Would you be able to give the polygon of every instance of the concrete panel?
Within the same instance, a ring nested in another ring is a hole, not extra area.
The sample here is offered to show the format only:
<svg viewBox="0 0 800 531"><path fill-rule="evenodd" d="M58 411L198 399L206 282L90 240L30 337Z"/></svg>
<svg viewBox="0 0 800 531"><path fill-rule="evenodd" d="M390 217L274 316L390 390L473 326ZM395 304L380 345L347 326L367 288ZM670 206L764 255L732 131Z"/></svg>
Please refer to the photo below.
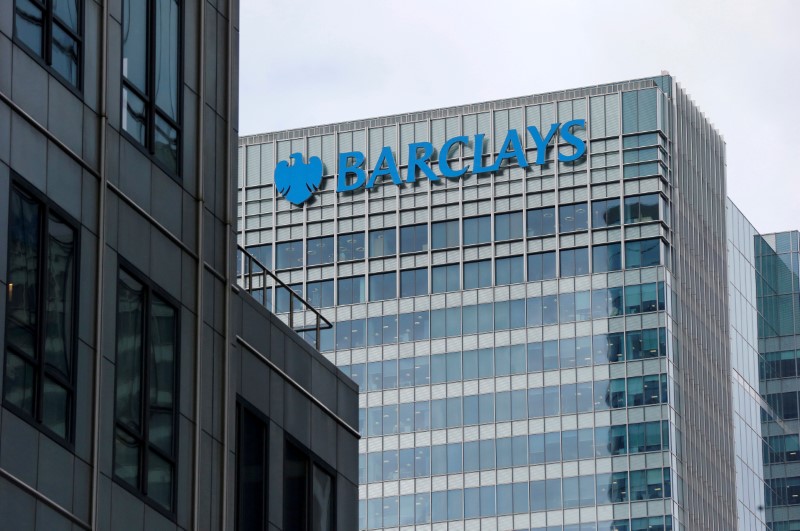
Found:
<svg viewBox="0 0 800 531"><path fill-rule="evenodd" d="M69 510L72 510L72 497L71 492L74 477L73 470L74 455L48 437L42 435L39 442L38 455L39 459L37 489L51 499Z"/></svg>
<svg viewBox="0 0 800 531"><path fill-rule="evenodd" d="M333 468L337 468L337 424L334 419L317 406L311 405L311 450L320 457Z"/></svg>
<svg viewBox="0 0 800 531"><path fill-rule="evenodd" d="M182 217L182 192L180 187L174 180L159 169L154 167L152 172L151 213L155 218L171 232L178 237L181 237Z"/></svg>
<svg viewBox="0 0 800 531"><path fill-rule="evenodd" d="M285 363L285 372L305 389L311 391L311 361L311 357L297 341L304 341L293 334L287 334L284 340L284 344L286 348Z"/></svg>
<svg viewBox="0 0 800 531"><path fill-rule="evenodd" d="M126 204L120 202L119 207L118 225L119 237L119 252L120 256L133 264L143 275L150 276L150 238L151 226L148 221Z"/></svg>
<svg viewBox="0 0 800 531"><path fill-rule="evenodd" d="M314 395L333 411L337 411L337 376L321 361L313 358L317 356L309 356L311 363L311 385L309 389Z"/></svg>
<svg viewBox="0 0 800 531"><path fill-rule="evenodd" d="M182 307L180 323L180 340L181 350L179 366L180 374L180 384L179 388L180 398L179 411L190 420L194 419L195 368L197 352L196 345L196 316Z"/></svg>
<svg viewBox="0 0 800 531"><path fill-rule="evenodd" d="M100 5L96 2L84 2L84 30L83 34L84 42L83 55L84 59L83 78L83 96L85 104L99 114L99 100L98 87L100 52L100 24L102 16Z"/></svg>
<svg viewBox="0 0 800 531"><path fill-rule="evenodd" d="M270 372L264 362L258 359L247 350L241 349L241 392L245 399L251 403L265 415L270 417L271 413L270 393L271 389L270 380Z"/></svg>
<svg viewBox="0 0 800 531"><path fill-rule="evenodd" d="M292 386L286 385L284 393L285 429L305 447L310 448L311 444L310 438L311 434L311 402Z"/></svg>
<svg viewBox="0 0 800 531"><path fill-rule="evenodd" d="M96 310L97 250L97 237L83 228L80 235L79 287L78 291L79 301L81 311L78 313L79 329L79 338L91 346L95 343Z"/></svg>
<svg viewBox="0 0 800 531"><path fill-rule="evenodd" d="M0 478L0 522L14 522L15 529L35 529L35 522L36 504L35 499L27 494L16 486L4 479Z"/></svg>
<svg viewBox="0 0 800 531"><path fill-rule="evenodd" d="M81 154L83 150L83 136L75 133L83 128L83 105L80 99L78 98L61 83L50 77L48 95L49 101L48 108L48 130L77 154Z"/></svg>
<svg viewBox="0 0 800 531"><path fill-rule="evenodd" d="M182 151L182 185L185 190L194 197L197 195L197 141L196 132L198 124L197 115L197 95L190 90L184 88L182 105L183 107L183 131L185 131L182 141L181 147Z"/></svg>
<svg viewBox="0 0 800 531"><path fill-rule="evenodd" d="M112 482L111 509L111 528L115 531L141 531L144 527L144 503L124 488L115 482Z"/></svg>
<svg viewBox="0 0 800 531"><path fill-rule="evenodd" d="M94 360L95 352L87 345L83 341L79 341L76 360L77 365L76 398L75 453L79 458L89 461L91 456L93 407L92 398L94 379Z"/></svg>
<svg viewBox="0 0 800 531"><path fill-rule="evenodd" d="M0 34L0 92L9 95L12 91L12 81L11 77L12 67L12 41L5 35ZM4 11L11 6L4 3L1 9ZM4 24L6 20L0 20L0 24ZM0 19L2 19L3 15L0 15Z"/></svg>
<svg viewBox="0 0 800 531"><path fill-rule="evenodd" d="M145 510L144 529L148 531L174 531L178 528L174 523L159 512L149 506L145 506Z"/></svg>
<svg viewBox="0 0 800 531"><path fill-rule="evenodd" d="M72 531L72 522L68 519L57 512L49 506L41 502L37 502L36 507L36 524L35 529L38 531Z"/></svg>
<svg viewBox="0 0 800 531"><path fill-rule="evenodd" d="M88 107L84 106L83 109L84 113L83 124L83 151L82 155L84 160L95 169L99 171L99 135L100 121L96 114Z"/></svg>
<svg viewBox="0 0 800 531"><path fill-rule="evenodd" d="M119 188L138 205L149 212L151 208L151 160L128 140L122 138L120 145Z"/></svg>
<svg viewBox="0 0 800 531"><path fill-rule="evenodd" d="M284 453L284 432L276 423L271 422L269 432L269 465L268 470L269 480L269 484L277 487L271 488L268 493L269 498L268 517L270 523L281 529L283 528L283 485L284 477L283 473Z"/></svg>
<svg viewBox="0 0 800 531"><path fill-rule="evenodd" d="M79 220L81 216L82 182L82 171L80 166L61 149L53 143L48 143L47 155L48 175L46 187L48 196L74 219Z"/></svg>
<svg viewBox="0 0 800 531"><path fill-rule="evenodd" d="M40 190L44 191L46 179L47 143L44 137L27 122L16 113L11 114L11 140L10 167L15 171Z"/></svg>
<svg viewBox="0 0 800 531"><path fill-rule="evenodd" d="M337 529L358 529L358 513L357 509L358 499L358 491L357 484L349 482L340 475L338 475L336 484L337 490L337 508L336 512L337 520Z"/></svg>
<svg viewBox="0 0 800 531"><path fill-rule="evenodd" d="M94 234L98 234L98 220L99 198L99 181L85 169L82 173L82 183L81 192L82 198L81 223Z"/></svg>
<svg viewBox="0 0 800 531"><path fill-rule="evenodd" d="M42 125L47 126L48 110L47 89L49 76L44 68L25 51L15 45L12 52L13 63L11 81L12 85L11 96L15 103Z"/></svg>
<svg viewBox="0 0 800 531"><path fill-rule="evenodd" d="M9 411L4 411L2 427L0 426L0 467L12 474L19 479L32 486L36 485L38 470L38 462L39 432L30 425Z"/></svg>
<svg viewBox="0 0 800 531"><path fill-rule="evenodd" d="M72 491L72 508L74 515L83 520L88 522L90 518L91 508L91 492L92 470L88 464L80 459L75 459L74 464L74 473Z"/></svg>
<svg viewBox="0 0 800 531"><path fill-rule="evenodd" d="M150 271L154 282L172 296L178 299L181 297L181 250L159 230L152 230L151 235L151 264Z"/></svg>
<svg viewBox="0 0 800 531"><path fill-rule="evenodd" d="M358 440L341 426L337 426L337 470L353 483L358 484Z"/></svg>
<svg viewBox="0 0 800 531"><path fill-rule="evenodd" d="M181 415L179 418L179 446L177 460L177 493L177 508L176 512L178 524L182 527L188 529L191 521L191 504L194 467L194 424L185 417Z"/></svg>

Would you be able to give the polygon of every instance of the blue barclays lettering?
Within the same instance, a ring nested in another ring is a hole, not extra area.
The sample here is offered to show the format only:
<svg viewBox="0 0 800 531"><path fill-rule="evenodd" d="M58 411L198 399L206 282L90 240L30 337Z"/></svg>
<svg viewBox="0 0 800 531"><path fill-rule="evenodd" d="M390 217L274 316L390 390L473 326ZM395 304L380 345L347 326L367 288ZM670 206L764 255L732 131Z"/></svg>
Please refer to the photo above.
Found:
<svg viewBox="0 0 800 531"><path fill-rule="evenodd" d="M583 118L560 123L552 123L544 136L536 126L527 126L527 131L536 147L536 159L533 163L527 160L519 132L515 129L509 129L494 163L488 166L483 165L485 134L476 134L472 140L473 152L472 165L466 164L460 169L454 170L447 159L449 152L459 145L470 146L470 139L466 136L457 136L446 140L439 151L437 160L440 175L449 179L457 179L469 174L476 175L498 171L503 161L526 168L532 164L541 165L546 163L546 149L557 133L562 141L574 147L574 153L567 155L557 151L557 159L561 162L573 162L584 156L586 152L586 142L575 136L574 129L586 129L586 122ZM432 168L435 149L431 142L416 142L408 145L408 175L404 182L400 175L398 165L390 147L383 147L368 180L365 168L366 157L361 151L339 153L336 192L348 192L363 188L370 189L382 183L377 178L388 176L396 186L416 182L418 169L421 176L435 182L441 178ZM277 187L279 192L292 202L299 205L307 199L306 190L309 197L318 186L322 176L322 165L315 156L311 158L301 174L302 155L297 153L290 155L296 164L291 167L284 161L279 162L277 170L282 170L283 181L288 182L290 173L311 186L302 186L302 194L297 192L290 198L287 194L292 191L286 184ZM320 174L311 177L310 173Z"/></svg>

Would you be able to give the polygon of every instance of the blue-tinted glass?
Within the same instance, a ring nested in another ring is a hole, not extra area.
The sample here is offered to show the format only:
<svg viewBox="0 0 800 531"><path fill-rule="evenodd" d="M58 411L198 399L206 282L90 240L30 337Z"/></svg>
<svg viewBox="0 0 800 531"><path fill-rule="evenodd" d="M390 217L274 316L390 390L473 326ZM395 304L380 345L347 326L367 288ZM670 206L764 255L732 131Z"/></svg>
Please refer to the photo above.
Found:
<svg viewBox="0 0 800 531"><path fill-rule="evenodd" d="M53 24L52 47L52 66L57 72L74 86L78 86L80 72L79 68L81 56L79 42L57 24Z"/></svg>
<svg viewBox="0 0 800 531"><path fill-rule="evenodd" d="M148 3L126 0L123 4L123 21L122 35L123 39L122 62L122 73L125 78L142 93L147 93L147 51Z"/></svg>
<svg viewBox="0 0 800 531"><path fill-rule="evenodd" d="M464 289L471 289L489 286L491 286L491 260L482 260L480 261L464 263Z"/></svg>
<svg viewBox="0 0 800 531"><path fill-rule="evenodd" d="M389 229L375 230L369 232L369 256L372 257L391 255L396 253L396 230L393 228Z"/></svg>
<svg viewBox="0 0 800 531"><path fill-rule="evenodd" d="M559 206L559 233L580 231L588 229L588 209L586 203L578 203L576 204Z"/></svg>
<svg viewBox="0 0 800 531"><path fill-rule="evenodd" d="M400 253L410 253L424 251L428 249L428 241L427 224L421 224L419 225L405 226L400 228L400 236L401 240L400 245Z"/></svg>
<svg viewBox="0 0 800 531"><path fill-rule="evenodd" d="M333 284L333 280L324 280L326 281L310 282L307 285L307 301L313 306L318 308L327 307L331 307L334 305Z"/></svg>
<svg viewBox="0 0 800 531"><path fill-rule="evenodd" d="M432 223L431 227L432 235L432 249L438 249L454 247L459 246L458 221L456 220Z"/></svg>
<svg viewBox="0 0 800 531"><path fill-rule="evenodd" d="M495 266L496 285L520 283L524 281L523 268L523 256L516 256L514 257L500 258L496 259Z"/></svg>
<svg viewBox="0 0 800 531"><path fill-rule="evenodd" d="M144 145L146 141L147 123L147 118L144 101L142 100L131 91L123 87L123 103L122 126L125 131L141 144Z"/></svg>
<svg viewBox="0 0 800 531"><path fill-rule="evenodd" d="M301 267L303 264L303 244L300 240L296 241L285 242L276 244L276 265L278 269L296 267Z"/></svg>
<svg viewBox="0 0 800 531"><path fill-rule="evenodd" d="M557 324L559 312L558 309L558 296L553 295L542 296L542 322L544 325Z"/></svg>
<svg viewBox="0 0 800 531"><path fill-rule="evenodd" d="M597 245L592 248L592 256L593 260L592 269L594 273L614 271L622 269L621 250L621 244L617 243L603 245Z"/></svg>
<svg viewBox="0 0 800 531"><path fill-rule="evenodd" d="M620 225L620 204L619 199L610 199L606 200L592 201L592 228L599 228Z"/></svg>
<svg viewBox="0 0 800 531"><path fill-rule="evenodd" d="M356 233L344 234L338 236L338 260L340 261L359 260L364 258L364 249L365 245L364 240L365 237L363 232Z"/></svg>
<svg viewBox="0 0 800 531"><path fill-rule="evenodd" d="M464 219L464 245L470 245L483 243L487 243L491 241L491 220L490 216L481 216L483 217L470 218Z"/></svg>
<svg viewBox="0 0 800 531"><path fill-rule="evenodd" d="M180 67L179 44L180 7L177 0L156 0L155 31L155 56L156 62L154 72L155 105L173 121L178 120L179 112L178 86L180 77L179 71Z"/></svg>
<svg viewBox="0 0 800 531"><path fill-rule="evenodd" d="M522 212L515 212L513 213L509 213L499 214L495 216L495 241L499 241L522 238Z"/></svg>
<svg viewBox="0 0 800 531"><path fill-rule="evenodd" d="M547 235L555 233L555 207L548 207L544 208L527 210L527 237L533 237Z"/></svg>
<svg viewBox="0 0 800 531"><path fill-rule="evenodd" d="M178 140L178 131L167 121L158 114L156 114L155 119L154 152L155 157L159 160L166 170L174 174L178 172L178 153L179 149Z"/></svg>
<svg viewBox="0 0 800 531"><path fill-rule="evenodd" d="M334 261L334 251L333 236L310 239L307 242L307 265L310 266L331 263Z"/></svg>
<svg viewBox="0 0 800 531"><path fill-rule="evenodd" d="M555 252L548 252L528 255L528 280L531 281L542 280L555 278L556 274L555 257Z"/></svg>
<svg viewBox="0 0 800 531"><path fill-rule="evenodd" d="M457 520L462 518L463 514L463 490L450 490L448 493L448 520Z"/></svg>

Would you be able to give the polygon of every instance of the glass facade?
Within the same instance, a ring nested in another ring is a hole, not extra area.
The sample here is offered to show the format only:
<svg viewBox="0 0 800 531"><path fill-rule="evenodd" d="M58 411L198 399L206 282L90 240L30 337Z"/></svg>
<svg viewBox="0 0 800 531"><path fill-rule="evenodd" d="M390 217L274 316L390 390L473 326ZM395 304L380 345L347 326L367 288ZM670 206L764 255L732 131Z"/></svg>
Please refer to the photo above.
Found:
<svg viewBox="0 0 800 531"><path fill-rule="evenodd" d="M731 365L718 363L730 350L725 289L725 252L724 143L670 76L662 77L436 111L245 138L240 143L240 242L246 247L271 246L278 273L287 284L309 287L333 280L337 306L324 310L335 328L321 335L321 350L360 386L359 529L451 525L461 528L556 530L735 529L737 520ZM445 155L451 170L499 160L507 130L549 130L552 123L586 119L586 128L573 131L588 146L585 155L569 163L558 159L574 151L557 133L541 154L530 136L521 135L526 160L544 162L523 167L504 161L494 173L433 181L418 172L413 182L398 186L386 179L367 191L336 193L337 152L362 151L372 169L385 145L395 154L402 180L408 179L407 144L428 141L439 147L451 137L485 135L481 154L473 141L457 145ZM296 208L278 195L272 180L274 163L296 152L321 158L325 172L314 202ZM326 237L338 237L338 254L332 264L308 261L308 246ZM341 244L357 235L358 252ZM703 156L703 169L691 158ZM291 256L280 249L290 242Z"/></svg>

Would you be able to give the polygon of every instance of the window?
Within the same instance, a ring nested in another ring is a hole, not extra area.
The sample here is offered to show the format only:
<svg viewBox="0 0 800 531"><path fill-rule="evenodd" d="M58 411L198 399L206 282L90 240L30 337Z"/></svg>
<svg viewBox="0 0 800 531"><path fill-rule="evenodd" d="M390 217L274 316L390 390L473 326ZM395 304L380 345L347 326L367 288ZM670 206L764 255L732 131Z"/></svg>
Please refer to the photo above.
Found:
<svg viewBox="0 0 800 531"><path fill-rule="evenodd" d="M174 510L177 436L176 429L176 406L178 342L178 314L176 308L154 289L121 268L118 276L115 405L114 476L120 481L148 498L167 511Z"/></svg>
<svg viewBox="0 0 800 531"><path fill-rule="evenodd" d="M363 276L359 276L355 277L346 277L338 279L338 304L342 305L347 304L355 304L365 302L365 284Z"/></svg>
<svg viewBox="0 0 800 531"><path fill-rule="evenodd" d="M432 282L431 293L438 293L450 291L457 291L460 286L460 269L458 264L453 264L449 265L437 266L432 267Z"/></svg>
<svg viewBox="0 0 800 531"><path fill-rule="evenodd" d="M560 276L565 277L589 274L588 248L584 247L583 248L567 249L560 251L560 259L561 263Z"/></svg>
<svg viewBox="0 0 800 531"><path fill-rule="evenodd" d="M237 493L236 508L236 528L241 531L262 531L267 529L268 493L269 478L268 473L269 451L268 442L268 424L247 407L240 403L237 409L237 433L236 480Z"/></svg>
<svg viewBox="0 0 800 531"><path fill-rule="evenodd" d="M556 260L555 251L528 255L528 281L535 281L556 278Z"/></svg>
<svg viewBox="0 0 800 531"><path fill-rule="evenodd" d="M82 18L82 2L78 0L60 1L56 2L43 0L17 0L15 4L15 39L37 56L60 77L76 88L80 89L82 60L83 55L81 34Z"/></svg>
<svg viewBox="0 0 800 531"><path fill-rule="evenodd" d="M497 258L495 262L495 281L496 285L500 285L520 283L524 281L523 264L523 256L513 256L515 257Z"/></svg>
<svg viewBox="0 0 800 531"><path fill-rule="evenodd" d="M389 229L374 230L369 232L369 257L378 257L396 254L396 231L393 227Z"/></svg>
<svg viewBox="0 0 800 531"><path fill-rule="evenodd" d="M400 342L425 340L429 338L430 334L429 319L429 313L426 311L422 312L407 313L398 315L398 334Z"/></svg>
<svg viewBox="0 0 800 531"><path fill-rule="evenodd" d="M261 245L247 247L247 251L261 263L265 267L268 269L272 268L272 244L265 244ZM259 272L256 268L253 272ZM244 273L249 273L249 271L245 271Z"/></svg>
<svg viewBox="0 0 800 531"><path fill-rule="evenodd" d="M276 268L280 269L298 267L303 267L303 243L300 239L295 241L276 243Z"/></svg>
<svg viewBox="0 0 800 531"><path fill-rule="evenodd" d="M495 241L509 240L522 238L522 212L511 212L513 213L497 214L495 217Z"/></svg>
<svg viewBox="0 0 800 531"><path fill-rule="evenodd" d="M426 251L428 248L428 228L427 224L420 224L411 226L401 227L400 232L401 243L400 248L400 253L412 253Z"/></svg>
<svg viewBox="0 0 800 531"><path fill-rule="evenodd" d="M333 263L334 259L334 245L332 236L310 239L307 242L307 247L306 251L307 257L307 266L311 266L324 264Z"/></svg>
<svg viewBox="0 0 800 531"><path fill-rule="evenodd" d="M397 294L396 289L396 272L388 272L386 273L378 273L370 275L369 280L369 301L377 301L396 298Z"/></svg>
<svg viewBox="0 0 800 531"><path fill-rule="evenodd" d="M291 311L294 312L299 312L304 310L304 306L302 301L303 293L303 285L298 283L289 285L287 289L280 286L276 288L275 313L286 313Z"/></svg>
<svg viewBox="0 0 800 531"><path fill-rule="evenodd" d="M636 268L654 266L660 264L660 254L661 244L659 238L643 240L629 241L625 243L625 268Z"/></svg>
<svg viewBox="0 0 800 531"><path fill-rule="evenodd" d="M620 225L620 203L619 199L607 199L607 200L592 201L592 228L601 228Z"/></svg>
<svg viewBox="0 0 800 531"><path fill-rule="evenodd" d="M344 234L338 236L338 261L362 260L364 257L365 236L363 232L356 233Z"/></svg>
<svg viewBox="0 0 800 531"><path fill-rule="evenodd" d="M126 134L140 144L169 174L179 174L181 59L179 52L181 45L181 7L178 0L123 0L122 52L123 56L122 69L123 78L122 97L122 127Z"/></svg>
<svg viewBox="0 0 800 531"><path fill-rule="evenodd" d="M16 187L12 185L9 199L8 270L6 313L6 336L5 380L3 388L3 402L25 417L41 425L45 430L62 439L71 439L74 402L74 354L76 345L78 256L77 231L52 209Z"/></svg>
<svg viewBox="0 0 800 531"><path fill-rule="evenodd" d="M527 211L527 237L534 237L555 234L555 207L548 207L546 208L533 209Z"/></svg>
<svg viewBox="0 0 800 531"><path fill-rule="evenodd" d="M322 280L324 281L310 282L307 285L307 302L316 308L330 307L334 306L333 284L333 280Z"/></svg>
<svg viewBox="0 0 800 531"><path fill-rule="evenodd" d="M491 216L484 216L464 219L463 222L464 245L471 245L491 242Z"/></svg>
<svg viewBox="0 0 800 531"><path fill-rule="evenodd" d="M659 214L659 194L649 194L647 195L628 197L625 198L625 223L627 224L654 221L660 219Z"/></svg>
<svg viewBox="0 0 800 531"><path fill-rule="evenodd" d="M592 249L592 269L594 273L622 270L621 249L621 243L613 243L604 245L595 245Z"/></svg>
<svg viewBox="0 0 800 531"><path fill-rule="evenodd" d="M412 297L420 295L424 295L428 293L428 283L427 268L414 269L401 271L400 287L401 291L401 297Z"/></svg>
<svg viewBox="0 0 800 531"><path fill-rule="evenodd" d="M564 205L559 206L559 233L580 231L588 229L588 211L586 203L576 203L578 204Z"/></svg>
<svg viewBox="0 0 800 531"><path fill-rule="evenodd" d="M437 222L431 224L432 240L432 249L440 249L453 247L457 247L459 244L459 225L457 220L452 220L450 221Z"/></svg>
<svg viewBox="0 0 800 531"><path fill-rule="evenodd" d="M491 286L492 282L491 269L491 260L484 260L464 263L464 289L471 289Z"/></svg>
<svg viewBox="0 0 800 531"><path fill-rule="evenodd" d="M285 443L284 456L283 528L301 531L331 531L335 529L334 511L335 503L335 482L331 473L314 457L305 449L287 439Z"/></svg>

